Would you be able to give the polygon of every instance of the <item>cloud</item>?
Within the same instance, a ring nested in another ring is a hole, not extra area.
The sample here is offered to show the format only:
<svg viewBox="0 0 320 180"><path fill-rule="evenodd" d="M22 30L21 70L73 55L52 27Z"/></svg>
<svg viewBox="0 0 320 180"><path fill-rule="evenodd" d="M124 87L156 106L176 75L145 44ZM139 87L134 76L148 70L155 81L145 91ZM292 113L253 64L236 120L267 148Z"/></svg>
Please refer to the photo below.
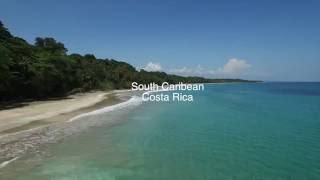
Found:
<svg viewBox="0 0 320 180"><path fill-rule="evenodd" d="M185 67L172 69L168 70L169 73L181 75L188 76L192 76L197 75L201 76L207 73L207 70L201 66L199 64L197 67L193 68L189 68Z"/></svg>
<svg viewBox="0 0 320 180"><path fill-rule="evenodd" d="M245 60L235 59L237 58L231 58L233 59L229 59L229 61L223 67L218 69L218 72L220 72L227 75L239 75L247 71L251 66L252 65L248 64Z"/></svg>
<svg viewBox="0 0 320 180"><path fill-rule="evenodd" d="M238 77L241 75L246 73L251 66L251 65L244 60L233 58L228 60L228 61L223 67L217 68L203 67L199 65L197 67L191 68L186 67L171 69L168 70L168 73L170 73L185 76L197 76L214 77L218 78L225 77L229 78L234 77Z"/></svg>
<svg viewBox="0 0 320 180"><path fill-rule="evenodd" d="M213 78L238 78L242 75L245 75L252 66L244 60L235 58L232 58L228 60L226 64L219 68L204 67L200 65L199 65L195 67L186 67L167 69L163 69L160 63L148 62L145 67L141 68L147 71L164 71L170 74L174 74L184 76L199 76Z"/></svg>
<svg viewBox="0 0 320 180"><path fill-rule="evenodd" d="M141 69L144 69L146 71L161 71L162 69L162 67L160 63L156 63L151 62L147 63L147 65L143 68Z"/></svg>

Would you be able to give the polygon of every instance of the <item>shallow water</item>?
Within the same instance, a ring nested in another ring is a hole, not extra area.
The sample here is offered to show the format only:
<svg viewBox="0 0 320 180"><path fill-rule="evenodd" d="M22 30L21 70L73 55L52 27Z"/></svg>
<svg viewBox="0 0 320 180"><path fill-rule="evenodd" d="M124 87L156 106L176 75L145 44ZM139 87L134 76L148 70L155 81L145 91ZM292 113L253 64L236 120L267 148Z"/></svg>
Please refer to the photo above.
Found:
<svg viewBox="0 0 320 180"><path fill-rule="evenodd" d="M60 142L47 145L40 150L45 153L32 153L27 156L17 160L3 169L0 175L6 179L134 179L184 179L245 179L320 179L320 83L260 83L256 84L224 84L206 85L204 92L194 92L194 103L143 103L142 105L105 114L96 115L78 122L93 121L100 123L93 123L79 134L64 139Z"/></svg>

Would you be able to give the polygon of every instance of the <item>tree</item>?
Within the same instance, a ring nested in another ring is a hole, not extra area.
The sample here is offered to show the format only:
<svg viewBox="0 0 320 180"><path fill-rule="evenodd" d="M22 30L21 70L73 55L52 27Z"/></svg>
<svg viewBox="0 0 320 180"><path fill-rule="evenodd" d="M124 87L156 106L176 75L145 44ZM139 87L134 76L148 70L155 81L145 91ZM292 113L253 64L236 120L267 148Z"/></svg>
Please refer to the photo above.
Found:
<svg viewBox="0 0 320 180"><path fill-rule="evenodd" d="M145 84L153 82L160 84L165 81L171 83L183 82L188 83L215 82L240 82L244 80L223 80L207 79L199 77L183 77L175 75L170 75L163 72L149 72L142 70L138 72L133 66L125 62L111 59L101 59L97 58L92 54L87 54L83 56L79 54L75 54L67 55L67 50L63 43L57 41L53 38L47 37L43 38L39 37L35 39L35 44L31 45L22 38L12 36L0 21L0 100L24 99L31 98L44 98L58 96L64 96L71 92L78 91L87 91L95 89L113 89L130 88L132 82L134 81Z"/></svg>
<svg viewBox="0 0 320 180"><path fill-rule="evenodd" d="M1 21L0 22L0 41L2 41L6 39L13 37L12 36L8 30L7 31L7 27L6 29Z"/></svg>
<svg viewBox="0 0 320 180"><path fill-rule="evenodd" d="M59 42L57 42L54 38L46 37L45 38L37 37L35 40L35 46L39 48L43 51L46 51L50 53L50 54L61 55L66 55L67 49L65 48L63 43Z"/></svg>

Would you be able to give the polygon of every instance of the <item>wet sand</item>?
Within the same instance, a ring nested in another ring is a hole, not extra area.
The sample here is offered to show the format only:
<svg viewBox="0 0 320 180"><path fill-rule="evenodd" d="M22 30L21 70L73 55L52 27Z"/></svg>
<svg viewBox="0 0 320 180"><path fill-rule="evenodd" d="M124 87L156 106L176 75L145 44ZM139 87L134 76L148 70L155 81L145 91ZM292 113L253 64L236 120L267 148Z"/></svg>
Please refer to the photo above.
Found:
<svg viewBox="0 0 320 180"><path fill-rule="evenodd" d="M63 137L70 135L82 129L89 124L83 124L75 122L67 122L71 119L82 114L106 107L119 104L130 99L134 93L128 90L114 90L116 91L102 92L103 91L75 95L61 100L55 100L47 102L33 102L26 106L12 109L0 111L0 164L2 165L17 159L19 158L29 151L35 151L44 144L57 142Z"/></svg>

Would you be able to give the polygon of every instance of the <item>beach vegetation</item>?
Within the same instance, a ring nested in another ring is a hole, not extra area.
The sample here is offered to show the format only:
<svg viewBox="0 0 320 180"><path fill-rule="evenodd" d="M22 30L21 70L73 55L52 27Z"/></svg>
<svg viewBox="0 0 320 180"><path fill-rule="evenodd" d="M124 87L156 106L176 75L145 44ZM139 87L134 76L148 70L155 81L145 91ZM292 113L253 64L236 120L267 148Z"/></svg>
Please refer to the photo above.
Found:
<svg viewBox="0 0 320 180"><path fill-rule="evenodd" d="M0 22L0 101L32 99L39 99L53 97L59 97L78 92L84 92L92 90L99 90L131 88L132 82L137 82L141 84L158 83L167 82L173 84L181 82L186 83L232 82L242 82L245 80L231 79L208 79L200 77L186 77L168 74L164 72L150 72L143 70L138 70L131 65L125 62L117 60L105 58L97 58L92 54L76 54L68 53L68 49L62 43L51 37L37 37L33 44L19 37L12 35L6 27Z"/></svg>

